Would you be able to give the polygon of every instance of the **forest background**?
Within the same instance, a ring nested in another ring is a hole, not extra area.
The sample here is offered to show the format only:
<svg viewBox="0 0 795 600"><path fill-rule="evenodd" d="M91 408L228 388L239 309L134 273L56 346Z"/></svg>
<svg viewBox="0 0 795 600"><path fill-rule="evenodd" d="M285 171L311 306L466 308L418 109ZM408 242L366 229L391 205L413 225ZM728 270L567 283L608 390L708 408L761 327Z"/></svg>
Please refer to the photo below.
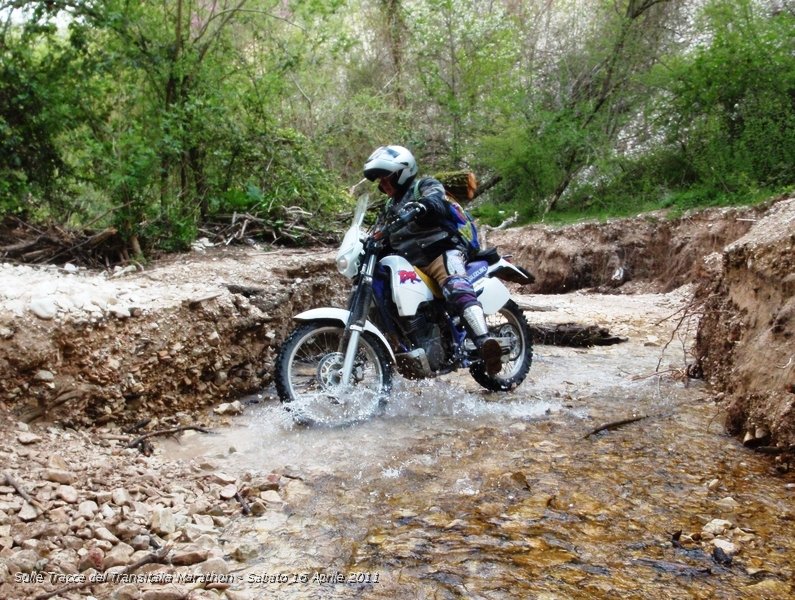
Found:
<svg viewBox="0 0 795 600"><path fill-rule="evenodd" d="M519 223L627 215L658 208L680 210L707 205L754 203L795 186L795 2L789 0L0 0L0 215L31 223L54 223L73 228L115 228L138 254L183 249L201 234L205 223L239 213L251 214L292 244L320 240L352 202L345 189L360 180L363 160L380 144L397 143L412 149L424 173L465 169L477 173L482 193L471 207L481 221L496 224L516 213ZM286 230L298 213L304 225Z"/></svg>

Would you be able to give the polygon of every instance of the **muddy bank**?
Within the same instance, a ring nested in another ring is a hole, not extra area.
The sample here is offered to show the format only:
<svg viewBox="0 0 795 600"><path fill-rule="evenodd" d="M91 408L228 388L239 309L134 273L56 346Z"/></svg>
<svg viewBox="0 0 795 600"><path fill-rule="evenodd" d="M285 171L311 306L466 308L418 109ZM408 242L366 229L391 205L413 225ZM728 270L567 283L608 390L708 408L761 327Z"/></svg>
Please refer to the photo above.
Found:
<svg viewBox="0 0 795 600"><path fill-rule="evenodd" d="M0 270L4 299L0 312L0 399L21 421L30 422L40 417L78 426L128 421L145 416L170 414L228 400L259 389L268 382L277 345L286 334L292 314L307 307L341 301L338 275L332 271L333 251L292 251L266 252L238 249L218 249L177 257L144 270L108 275L56 268L42 269L4 264Z"/></svg>
<svg viewBox="0 0 795 600"><path fill-rule="evenodd" d="M706 376L715 389L723 394L727 412L726 426L731 433L741 435L747 446L795 447L795 197L776 204L754 224L748 233L728 246L719 261L715 261L716 271L710 280L703 282L698 293L703 315L697 341L697 353Z"/></svg>
<svg viewBox="0 0 795 600"><path fill-rule="evenodd" d="M631 292L638 284L642 289L666 292L704 276L703 258L742 237L765 208L747 208L711 209L690 213L672 220L663 213L650 213L627 219L612 220L604 223L587 222L564 227L540 226L502 230L485 230L487 242L511 253L519 264L529 265L537 279L533 285L525 287L526 293L564 293L584 288L620 288Z"/></svg>

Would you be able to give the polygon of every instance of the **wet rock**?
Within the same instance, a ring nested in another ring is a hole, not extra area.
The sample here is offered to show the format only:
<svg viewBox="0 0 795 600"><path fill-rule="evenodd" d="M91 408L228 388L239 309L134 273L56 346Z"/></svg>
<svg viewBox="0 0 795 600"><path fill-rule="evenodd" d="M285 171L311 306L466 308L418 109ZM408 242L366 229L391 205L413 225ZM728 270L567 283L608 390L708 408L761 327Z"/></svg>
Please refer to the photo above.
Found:
<svg viewBox="0 0 795 600"><path fill-rule="evenodd" d="M713 519L703 526L702 530L702 534L707 534L715 536L720 535L732 528L733 526L731 521L720 519Z"/></svg>
<svg viewBox="0 0 795 600"><path fill-rule="evenodd" d="M735 510L741 505L733 498L729 496L715 502L716 505L720 506L722 508L729 510Z"/></svg>
<svg viewBox="0 0 795 600"><path fill-rule="evenodd" d="M230 403L224 403L215 408L214 411L216 414L223 415L237 415L242 414L244 409L242 403L235 401Z"/></svg>
<svg viewBox="0 0 795 600"><path fill-rule="evenodd" d="M740 549L740 545L720 538L717 538L711 541L715 548L720 548L727 556L732 557L739 553Z"/></svg>

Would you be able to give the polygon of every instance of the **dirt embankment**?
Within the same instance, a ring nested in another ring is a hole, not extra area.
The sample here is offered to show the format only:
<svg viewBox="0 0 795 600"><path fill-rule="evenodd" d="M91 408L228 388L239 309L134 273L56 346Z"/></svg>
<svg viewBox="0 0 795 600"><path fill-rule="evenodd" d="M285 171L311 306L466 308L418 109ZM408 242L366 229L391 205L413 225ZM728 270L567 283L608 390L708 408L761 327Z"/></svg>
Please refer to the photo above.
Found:
<svg viewBox="0 0 795 600"><path fill-rule="evenodd" d="M773 453L795 445L795 198L786 198L754 208L704 210L671 221L657 214L603 223L584 223L565 228L537 227L487 232L488 242L512 253L519 264L530 265L538 280L527 291L535 293L550 293L591 287L625 293L637 290L667 291L689 282L696 283L698 290L691 309L701 317L694 366L700 369L724 402L727 412L726 427L731 433L741 435L748 446L777 446L768 450Z"/></svg>
<svg viewBox="0 0 795 600"><path fill-rule="evenodd" d="M674 219L667 218L664 213L649 213L633 218L613 220L604 223L587 222L564 227L540 226L502 230L485 231L488 244L499 246L512 254L517 263L529 266L536 277L536 283L525 289L529 293L563 293L578 289L598 287L613 288L623 287L622 292L632 291L638 282L657 291L667 292L684 284L697 281L704 276L703 257L721 249L748 232L763 208L729 208L699 211Z"/></svg>
<svg viewBox="0 0 795 600"><path fill-rule="evenodd" d="M334 250L265 252L248 248L212 248L152 265L142 272L98 274L53 267L46 270L0 263L0 403L25 422L41 416L79 425L129 421L143 416L171 414L221 402L261 389L270 382L275 351L291 325L291 315L316 305L343 304L348 284L333 269ZM729 425L732 432L758 431L764 443L795 444L793 317L793 198L758 208L705 210L672 220L659 213L605 223L587 223L558 228L543 226L485 231L487 245L495 245L537 275L536 283L521 290L525 293L558 293L586 288L625 293L640 291L667 291L689 282L700 282L704 316L698 352L705 375L731 402Z"/></svg>
<svg viewBox="0 0 795 600"><path fill-rule="evenodd" d="M264 252L240 248L223 248L178 257L138 272L110 275L73 273L54 267L43 271L26 266L0 265L0 280L3 300L0 310L0 400L25 422L42 417L80 426L127 421L150 415L166 415L222 402L260 389L269 379L278 342L286 335L292 314L306 307L340 301L340 277L333 272L333 252L325 250Z"/></svg>
<svg viewBox="0 0 795 600"><path fill-rule="evenodd" d="M703 314L697 340L697 354L705 374L713 385L724 394L728 413L727 428L732 434L742 434L745 444L757 446L773 444L795 448L795 197L776 204L759 220L747 234L726 247L722 255L721 267L712 279L702 283L698 296L703 298Z"/></svg>

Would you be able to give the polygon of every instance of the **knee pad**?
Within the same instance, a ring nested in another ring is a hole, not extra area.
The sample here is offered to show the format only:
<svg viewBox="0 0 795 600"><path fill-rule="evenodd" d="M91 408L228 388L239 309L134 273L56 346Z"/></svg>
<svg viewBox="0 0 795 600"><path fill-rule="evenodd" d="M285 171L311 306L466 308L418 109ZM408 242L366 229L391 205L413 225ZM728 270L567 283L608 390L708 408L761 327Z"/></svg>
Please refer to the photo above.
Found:
<svg viewBox="0 0 795 600"><path fill-rule="evenodd" d="M460 316L467 307L478 304L477 296L471 284L467 278L459 275L453 275L446 279L442 287L443 294L449 309Z"/></svg>

